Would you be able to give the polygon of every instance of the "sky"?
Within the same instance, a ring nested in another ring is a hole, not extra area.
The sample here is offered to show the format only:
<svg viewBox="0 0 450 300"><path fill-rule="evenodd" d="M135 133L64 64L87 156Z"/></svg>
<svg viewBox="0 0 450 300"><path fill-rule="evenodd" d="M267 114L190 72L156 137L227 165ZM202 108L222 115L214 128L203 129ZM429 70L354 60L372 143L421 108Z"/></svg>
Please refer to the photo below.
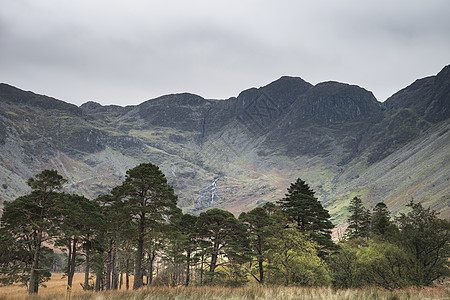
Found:
<svg viewBox="0 0 450 300"><path fill-rule="evenodd" d="M444 66L450 64L450 0L320 0L312 1L290 0L188 0L0 0L0 82L79 105L87 101L95 101L105 105L134 105L162 95L185 92L197 94L208 99L228 99L249 88L264 86L282 76L297 76L313 84L331 80L358 85L372 92L378 100L382 101L419 78L437 74Z"/></svg>

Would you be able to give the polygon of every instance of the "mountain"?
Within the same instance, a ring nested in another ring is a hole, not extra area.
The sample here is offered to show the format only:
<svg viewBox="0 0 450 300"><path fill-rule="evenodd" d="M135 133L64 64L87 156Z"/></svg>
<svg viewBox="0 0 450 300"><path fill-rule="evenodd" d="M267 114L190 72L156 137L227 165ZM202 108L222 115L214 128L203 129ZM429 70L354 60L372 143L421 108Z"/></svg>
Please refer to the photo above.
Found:
<svg viewBox="0 0 450 300"><path fill-rule="evenodd" d="M450 66L446 66L438 75L420 79L396 93L383 103L377 101L371 92L357 86L335 82L326 82L313 85L300 78L283 77L263 87L249 89L227 100L214 100L187 93L167 95L132 106L104 106L91 101L78 107L59 100L25 91L0 83L0 196L2 201L11 200L27 192L26 180L44 169L55 168L69 180L65 190L93 197L107 192L124 179L125 171L142 162L151 162L160 166L179 196L179 204L186 212L197 213L211 207L219 207L238 213L281 198L291 182L300 177L313 187L322 203L330 210L335 223L341 223L346 219L349 200L358 194L370 209L379 201L384 201L394 213L403 211L406 203L413 199L441 212L441 217L450 218L449 203L450 154L449 145Z"/></svg>

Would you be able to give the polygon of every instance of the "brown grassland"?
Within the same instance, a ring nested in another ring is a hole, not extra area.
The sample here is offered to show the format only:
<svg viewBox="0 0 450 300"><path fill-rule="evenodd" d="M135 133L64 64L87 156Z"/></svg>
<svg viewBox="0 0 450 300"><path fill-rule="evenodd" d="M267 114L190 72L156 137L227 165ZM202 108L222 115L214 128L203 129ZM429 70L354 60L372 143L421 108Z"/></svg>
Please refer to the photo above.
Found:
<svg viewBox="0 0 450 300"><path fill-rule="evenodd" d="M328 299L332 300L336 299L387 299L450 299L450 289L446 287L422 288L410 288L401 290L389 291L378 288L373 288L338 290L328 287L303 288L301 287L261 287L253 285L239 288L217 287L179 287L175 288L167 287L157 287L147 288L137 291L127 291L123 290L115 291L108 291L96 293L83 291L80 284L84 279L84 274L75 274L73 288L69 296L66 287L66 278L61 278L61 274L53 274L52 279L46 284L47 288L41 287L37 296L28 296L25 286L16 285L0 287L0 299L40 299L71 299L75 300L80 299L111 300L115 299L140 300L205 300L226 299L230 300L259 299L265 300L282 299L292 300L303 299Z"/></svg>

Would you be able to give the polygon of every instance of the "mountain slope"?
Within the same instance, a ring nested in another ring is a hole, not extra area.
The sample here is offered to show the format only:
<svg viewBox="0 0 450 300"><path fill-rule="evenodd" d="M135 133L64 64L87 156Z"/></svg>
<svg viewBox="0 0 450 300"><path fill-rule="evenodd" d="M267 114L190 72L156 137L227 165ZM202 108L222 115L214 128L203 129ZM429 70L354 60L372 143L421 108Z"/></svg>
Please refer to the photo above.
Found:
<svg viewBox="0 0 450 300"><path fill-rule="evenodd" d="M450 153L449 149L450 141L450 121L446 120L433 126L418 137L384 159L366 168L358 166L350 166L342 175L342 182L335 191L333 199L328 206L332 211L344 211L350 199L357 195L362 197L367 203L369 207L374 207L377 202L384 201L393 212L403 211L407 202L412 201L421 202L426 207L430 206L434 209L441 212L441 217L449 219L450 215L449 205L450 201Z"/></svg>
<svg viewBox="0 0 450 300"><path fill-rule="evenodd" d="M226 100L208 100L189 93L168 95L149 100L136 106L103 106L94 102L88 102L79 107L51 98L20 90L5 84L0 84L0 196L2 201L13 199L27 192L26 179L46 168L55 168L69 180L66 191L81 193L91 197L104 193L124 179L125 171L142 162L151 162L160 166L179 196L179 202L185 211L196 213L210 207L221 207L237 213L282 197L290 183L300 176L312 186L337 223L345 219L347 202L355 195L360 195L370 208L380 201L385 201L394 212L402 211L406 202L413 198L441 211L443 216L450 217L448 206L449 155L449 139L450 67L446 66L439 74L419 80L395 94L384 103L379 103L370 92L356 86L335 82L324 82L314 86L300 78L283 77L261 88L252 88Z"/></svg>

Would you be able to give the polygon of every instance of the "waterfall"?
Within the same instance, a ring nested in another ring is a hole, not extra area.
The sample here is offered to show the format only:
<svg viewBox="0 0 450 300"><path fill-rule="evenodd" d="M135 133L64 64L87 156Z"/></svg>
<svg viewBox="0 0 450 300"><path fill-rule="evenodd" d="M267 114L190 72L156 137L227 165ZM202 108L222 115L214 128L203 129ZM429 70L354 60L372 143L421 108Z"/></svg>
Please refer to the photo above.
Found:
<svg viewBox="0 0 450 300"><path fill-rule="evenodd" d="M213 204L216 193L217 187L217 182L218 178L215 178L212 182L210 186L210 202L208 206L211 206Z"/></svg>
<svg viewBox="0 0 450 300"><path fill-rule="evenodd" d="M199 210L210 207L215 201L216 200L217 186L217 182L219 178L220 177L215 177L209 185L202 191L200 193L199 197L197 198L196 205L196 209Z"/></svg>

